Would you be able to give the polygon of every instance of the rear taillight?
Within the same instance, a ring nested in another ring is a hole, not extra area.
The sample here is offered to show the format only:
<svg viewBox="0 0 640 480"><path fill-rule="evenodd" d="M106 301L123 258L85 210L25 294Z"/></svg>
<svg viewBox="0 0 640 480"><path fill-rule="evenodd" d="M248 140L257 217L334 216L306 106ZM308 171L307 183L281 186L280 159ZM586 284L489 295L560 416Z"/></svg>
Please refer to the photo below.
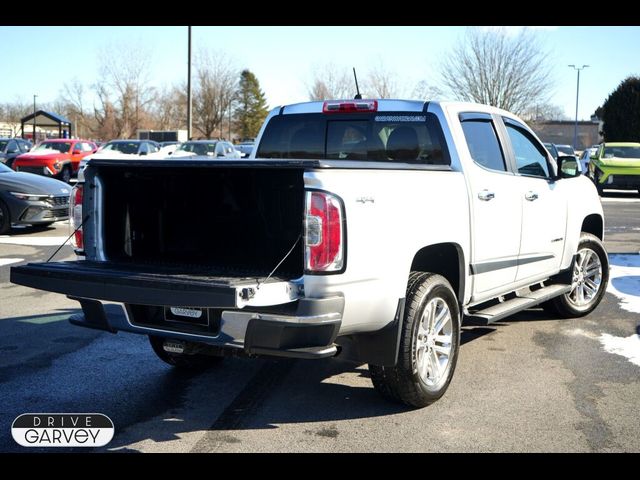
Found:
<svg viewBox="0 0 640 480"><path fill-rule="evenodd" d="M81 226L82 220L83 184L73 186L70 197L70 228L72 232L75 231L72 239L72 243L77 253L82 252L84 248L83 239L83 231Z"/></svg>
<svg viewBox="0 0 640 480"><path fill-rule="evenodd" d="M377 111L378 104L377 100L337 100L335 101L325 101L323 105L323 113L334 113L373 112Z"/></svg>
<svg viewBox="0 0 640 480"><path fill-rule="evenodd" d="M334 272L342 270L344 263L344 237L343 214L341 202L336 196L323 192L312 191L306 194L305 248L305 258L306 270L312 272Z"/></svg>

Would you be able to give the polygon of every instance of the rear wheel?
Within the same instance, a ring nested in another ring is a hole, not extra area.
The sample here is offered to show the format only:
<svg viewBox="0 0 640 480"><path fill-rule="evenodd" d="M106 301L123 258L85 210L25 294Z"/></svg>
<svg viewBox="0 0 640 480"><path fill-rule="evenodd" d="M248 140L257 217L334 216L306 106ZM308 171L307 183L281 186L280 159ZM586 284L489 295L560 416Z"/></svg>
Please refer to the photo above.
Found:
<svg viewBox="0 0 640 480"><path fill-rule="evenodd" d="M9 232L11 227L11 222L10 213L8 207L0 199L0 234L5 234Z"/></svg>
<svg viewBox="0 0 640 480"><path fill-rule="evenodd" d="M401 333L399 356L396 366L388 367L369 365L372 382L376 390L386 398L416 407L424 407L439 399L445 392L449 385L455 369L459 347L460 331L460 314L457 299L448 281L442 276L429 273L411 273L408 284L405 313Z"/></svg>
<svg viewBox="0 0 640 480"><path fill-rule="evenodd" d="M224 357L199 354L188 354L167 352L164 348L165 337L149 336L151 347L158 357L166 363L180 369L184 370L201 371L219 364L224 360Z"/></svg>
<svg viewBox="0 0 640 480"><path fill-rule="evenodd" d="M592 234L582 233L572 274L572 290L567 294L555 298L544 304L544 309L565 318L573 318L585 316L597 307L605 293L609 278L609 264L607 254L601 240Z"/></svg>

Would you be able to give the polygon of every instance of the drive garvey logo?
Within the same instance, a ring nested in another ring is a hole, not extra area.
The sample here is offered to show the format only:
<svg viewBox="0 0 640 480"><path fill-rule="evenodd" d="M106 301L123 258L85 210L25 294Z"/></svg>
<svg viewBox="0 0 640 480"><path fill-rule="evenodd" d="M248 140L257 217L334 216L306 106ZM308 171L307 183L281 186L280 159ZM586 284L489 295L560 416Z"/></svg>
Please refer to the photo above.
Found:
<svg viewBox="0 0 640 480"><path fill-rule="evenodd" d="M15 419L12 425L12 436L19 445L26 447L97 447L107 445L114 436L114 425L110 418L105 415L97 413L76 413L70 414L50 413L48 414L22 414Z"/></svg>

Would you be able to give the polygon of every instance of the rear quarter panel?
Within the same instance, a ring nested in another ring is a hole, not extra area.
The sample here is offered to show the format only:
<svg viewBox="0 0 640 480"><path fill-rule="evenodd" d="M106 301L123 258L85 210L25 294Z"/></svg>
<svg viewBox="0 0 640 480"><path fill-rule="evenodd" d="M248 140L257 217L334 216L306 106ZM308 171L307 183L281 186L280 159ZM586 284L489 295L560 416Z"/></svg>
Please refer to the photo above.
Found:
<svg viewBox="0 0 640 480"><path fill-rule="evenodd" d="M469 248L469 215L465 183L462 173L456 171L323 169L305 173L305 188L320 189L338 195L344 203L346 223L346 270L340 275L304 275L305 295L309 297L320 297L332 294L344 294L345 306L341 334L378 330L393 320L399 299L405 297L407 281L414 255L423 247L439 243L457 243L465 253Z"/></svg>

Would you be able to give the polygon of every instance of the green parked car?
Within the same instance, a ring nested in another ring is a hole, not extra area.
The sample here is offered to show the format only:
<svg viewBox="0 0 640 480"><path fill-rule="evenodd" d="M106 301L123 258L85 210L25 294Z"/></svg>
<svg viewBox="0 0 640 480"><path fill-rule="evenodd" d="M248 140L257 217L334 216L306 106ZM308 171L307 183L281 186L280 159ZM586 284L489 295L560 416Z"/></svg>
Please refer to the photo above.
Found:
<svg viewBox="0 0 640 480"><path fill-rule="evenodd" d="M632 190L637 190L640 194L640 143L622 142L608 142L600 145L595 155L591 157L589 164L589 176L595 184L600 196L605 188Z"/></svg>

